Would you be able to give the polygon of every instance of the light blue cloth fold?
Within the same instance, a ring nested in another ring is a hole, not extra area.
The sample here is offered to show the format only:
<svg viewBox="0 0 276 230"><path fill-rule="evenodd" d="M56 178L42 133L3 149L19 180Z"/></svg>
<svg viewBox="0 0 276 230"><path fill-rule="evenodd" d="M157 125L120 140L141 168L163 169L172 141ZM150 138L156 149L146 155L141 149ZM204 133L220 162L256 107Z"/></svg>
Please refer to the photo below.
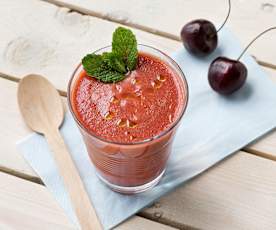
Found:
<svg viewBox="0 0 276 230"><path fill-rule="evenodd" d="M276 86L250 56L246 55L242 58L248 69L248 77L246 85L233 95L227 97L219 95L210 88L207 78L207 73L210 62L216 57L221 55L236 59L242 51L239 43L232 33L225 29L219 33L219 45L215 53L206 58L197 58L190 55L182 48L172 56L184 72L188 81L190 97L188 107L177 133L172 152L165 175L159 184L151 190L141 194L132 196L121 195L112 191L102 184L96 176L87 154L83 141L71 115L67 114L64 124L61 130L64 138L70 150L87 190L105 229L109 229L115 226L186 181L197 175L254 140L276 127ZM77 223L76 219L66 192L44 137L37 134L33 134L17 143L19 150L28 162L37 173L73 222Z"/></svg>

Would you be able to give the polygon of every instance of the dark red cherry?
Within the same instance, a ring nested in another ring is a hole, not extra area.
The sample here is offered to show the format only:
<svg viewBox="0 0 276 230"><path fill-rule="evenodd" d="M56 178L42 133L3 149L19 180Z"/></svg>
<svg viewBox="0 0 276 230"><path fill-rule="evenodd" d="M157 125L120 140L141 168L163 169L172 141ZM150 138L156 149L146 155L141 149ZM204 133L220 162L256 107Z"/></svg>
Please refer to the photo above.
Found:
<svg viewBox="0 0 276 230"><path fill-rule="evenodd" d="M237 60L233 60L225 57L217 57L211 64L209 68L208 77L209 83L212 88L217 92L225 95L230 94L236 91L241 88L244 84L246 80L247 76L247 69L245 65L241 62Z"/></svg>
<svg viewBox="0 0 276 230"><path fill-rule="evenodd" d="M185 48L191 53L198 56L205 56L211 53L215 50L217 46L218 40L217 32L215 26L210 21L203 19L197 19L199 20L194 20L188 23L182 28L181 33L181 38Z"/></svg>

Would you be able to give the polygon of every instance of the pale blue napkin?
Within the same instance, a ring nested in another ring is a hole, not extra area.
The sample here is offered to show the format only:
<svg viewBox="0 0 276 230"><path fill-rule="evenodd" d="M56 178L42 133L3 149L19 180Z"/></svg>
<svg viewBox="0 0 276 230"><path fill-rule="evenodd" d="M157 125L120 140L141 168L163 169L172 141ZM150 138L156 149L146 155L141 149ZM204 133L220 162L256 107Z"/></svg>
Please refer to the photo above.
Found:
<svg viewBox="0 0 276 230"><path fill-rule="evenodd" d="M105 229L110 229L128 218L157 199L236 151L276 127L276 87L255 61L246 54L242 59L248 68L249 73L246 85L236 93L227 97L219 95L210 89L207 79L207 71L210 63L217 55L222 55L237 59L242 50L239 43L230 31L224 30L219 33L219 46L214 54L206 58L195 58L189 54L182 48L172 56L178 63L183 70L188 80L190 97L188 108L179 128L165 175L159 184L150 191L134 196L121 195L112 191L102 184L96 176L94 169L89 160L83 141L71 115L67 114L65 122L62 128L62 133L69 148L88 192ZM18 148L25 158L41 178L73 222L77 223L66 192L44 137L37 134L33 134L18 143Z"/></svg>

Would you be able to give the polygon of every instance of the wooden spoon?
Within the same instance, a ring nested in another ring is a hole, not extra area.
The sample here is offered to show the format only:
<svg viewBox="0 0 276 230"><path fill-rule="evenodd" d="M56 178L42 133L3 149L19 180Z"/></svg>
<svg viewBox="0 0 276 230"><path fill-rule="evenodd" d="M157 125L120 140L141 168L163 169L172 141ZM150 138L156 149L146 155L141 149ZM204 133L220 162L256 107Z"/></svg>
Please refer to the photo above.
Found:
<svg viewBox="0 0 276 230"><path fill-rule="evenodd" d="M67 190L76 214L78 218L81 228L85 230L98 230L102 229L100 223L92 206L83 184L75 166L71 158L67 148L59 131L59 128L63 122L64 118L64 111L62 101L57 91L51 83L41 76L32 74L25 77L20 81L18 91L18 101L22 116L29 127L33 130L45 136L54 156L59 172L63 179L64 184Z"/></svg>

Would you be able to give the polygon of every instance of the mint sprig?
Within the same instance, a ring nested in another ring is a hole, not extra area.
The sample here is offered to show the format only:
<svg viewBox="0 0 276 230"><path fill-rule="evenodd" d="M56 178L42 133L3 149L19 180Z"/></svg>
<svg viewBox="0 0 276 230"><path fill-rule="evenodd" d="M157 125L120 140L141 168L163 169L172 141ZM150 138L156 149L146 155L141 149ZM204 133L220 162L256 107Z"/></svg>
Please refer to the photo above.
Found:
<svg viewBox="0 0 276 230"><path fill-rule="evenodd" d="M120 56L113 52L106 52L102 54L104 60L110 68L121 73L126 73L127 71L125 64L123 60Z"/></svg>
<svg viewBox="0 0 276 230"><path fill-rule="evenodd" d="M123 74L112 69L109 64L106 60L105 55L87 54L82 60L82 64L85 70L88 75L97 79L105 83L108 83L120 81L124 79L125 78L124 74Z"/></svg>
<svg viewBox="0 0 276 230"><path fill-rule="evenodd" d="M112 52L106 52L101 55L91 54L86 55L82 60L82 64L84 69L88 75L97 79L105 83L114 83L120 81L124 79L127 72L135 69L137 63L138 57L137 41L135 36L131 30L122 27L118 27L113 33L112 48Z"/></svg>

